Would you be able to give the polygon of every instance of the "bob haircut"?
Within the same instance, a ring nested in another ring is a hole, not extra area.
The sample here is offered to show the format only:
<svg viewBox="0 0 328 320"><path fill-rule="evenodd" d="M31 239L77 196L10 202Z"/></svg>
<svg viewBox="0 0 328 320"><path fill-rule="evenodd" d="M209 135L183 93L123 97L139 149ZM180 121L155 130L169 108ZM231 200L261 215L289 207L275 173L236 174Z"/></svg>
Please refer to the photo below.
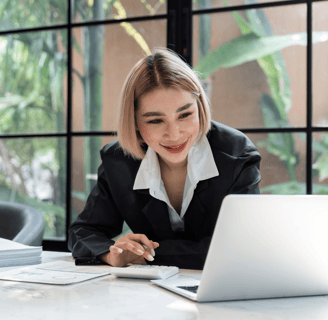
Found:
<svg viewBox="0 0 328 320"><path fill-rule="evenodd" d="M208 98L196 73L174 52L168 49L156 48L152 54L138 61L128 75L122 88L119 105L120 109L118 121L118 139L120 146L125 154L131 156L135 159L144 159L145 152L141 145L145 144L140 134L136 125L136 112L138 108L138 102L141 96L159 88L169 88L187 91L194 94L197 98L197 103L199 112L200 130L199 140L203 139L211 127L211 113Z"/></svg>

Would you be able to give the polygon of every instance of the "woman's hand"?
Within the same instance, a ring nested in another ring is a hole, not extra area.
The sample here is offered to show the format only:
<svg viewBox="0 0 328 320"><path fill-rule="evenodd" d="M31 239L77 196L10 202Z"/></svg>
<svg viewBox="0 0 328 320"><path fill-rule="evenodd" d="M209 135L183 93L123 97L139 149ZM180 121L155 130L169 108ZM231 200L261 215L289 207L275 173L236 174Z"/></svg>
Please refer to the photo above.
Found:
<svg viewBox="0 0 328 320"><path fill-rule="evenodd" d="M153 256L155 255L154 249L158 248L159 244L150 240L143 234L134 234L130 233L120 238L116 241L114 245L110 246L110 252L102 255L101 259L112 266L117 267L121 267L125 266L129 263L145 264L146 263L144 259L150 261L154 260Z"/></svg>

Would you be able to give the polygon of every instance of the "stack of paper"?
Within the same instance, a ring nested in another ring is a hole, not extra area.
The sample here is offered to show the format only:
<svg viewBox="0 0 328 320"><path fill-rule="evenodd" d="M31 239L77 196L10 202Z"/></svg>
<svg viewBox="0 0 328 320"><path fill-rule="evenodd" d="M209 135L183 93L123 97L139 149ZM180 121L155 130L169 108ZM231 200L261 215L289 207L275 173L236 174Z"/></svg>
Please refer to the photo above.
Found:
<svg viewBox="0 0 328 320"><path fill-rule="evenodd" d="M42 246L29 246L25 245L9 240L0 237L0 267L4 267L19 266L27 265L40 264L41 260Z"/></svg>

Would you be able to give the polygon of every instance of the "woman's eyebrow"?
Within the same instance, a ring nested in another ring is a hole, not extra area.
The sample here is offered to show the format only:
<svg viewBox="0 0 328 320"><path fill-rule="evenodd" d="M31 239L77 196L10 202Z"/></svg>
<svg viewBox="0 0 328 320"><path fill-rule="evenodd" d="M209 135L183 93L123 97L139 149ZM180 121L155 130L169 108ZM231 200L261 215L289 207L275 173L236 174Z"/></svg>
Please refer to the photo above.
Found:
<svg viewBox="0 0 328 320"><path fill-rule="evenodd" d="M144 117L161 116L165 116L165 114L160 112L152 111L154 112L148 112L142 115ZM192 103L189 103L181 107L179 107L176 111L176 113L178 113L187 109L191 106L192 106Z"/></svg>
<svg viewBox="0 0 328 320"><path fill-rule="evenodd" d="M187 109L191 106L192 106L192 103L189 103L181 107L176 110L176 113L178 113Z"/></svg>

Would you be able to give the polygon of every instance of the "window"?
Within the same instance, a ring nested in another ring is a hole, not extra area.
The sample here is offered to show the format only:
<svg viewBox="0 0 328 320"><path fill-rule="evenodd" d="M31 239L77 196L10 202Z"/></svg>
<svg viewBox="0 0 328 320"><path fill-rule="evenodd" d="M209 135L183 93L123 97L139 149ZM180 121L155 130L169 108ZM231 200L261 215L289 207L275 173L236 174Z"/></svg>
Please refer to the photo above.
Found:
<svg viewBox="0 0 328 320"><path fill-rule="evenodd" d="M67 227L83 209L87 197L95 182L100 159L99 151L106 143L116 140L116 125L118 98L123 83L132 66L155 47L169 47L178 53L202 75L204 86L211 100L213 119L239 129L247 134L259 149L263 159L261 164L262 180L260 187L263 193L295 194L328 193L328 141L327 74L328 25L325 13L328 8L328 1L210 0L70 0L29 0L23 4L18 0L11 0L0 3L0 200L21 203L34 207L43 214L46 224L44 250L67 250Z"/></svg>
<svg viewBox="0 0 328 320"><path fill-rule="evenodd" d="M210 97L213 111L213 119L241 130L246 133L258 148L262 156L261 168L262 180L260 184L261 193L286 194L328 194L328 133L328 112L325 86L327 82L325 68L327 62L328 36L328 26L323 14L328 8L328 1L297 1L203 0L193 2L193 67L203 74L205 87Z"/></svg>
<svg viewBox="0 0 328 320"><path fill-rule="evenodd" d="M100 150L102 146L111 141L115 140L118 97L125 78L134 64L156 46L165 47L167 42L167 3L162 0L135 1L81 0L70 1L64 0L42 1L30 0L23 4L18 0L2 2L0 6L0 62L1 66L0 77L0 201L9 201L25 204L35 208L43 214L46 226L43 246L45 250L67 250L67 227L82 209L86 199L95 182L98 167L100 163Z"/></svg>

